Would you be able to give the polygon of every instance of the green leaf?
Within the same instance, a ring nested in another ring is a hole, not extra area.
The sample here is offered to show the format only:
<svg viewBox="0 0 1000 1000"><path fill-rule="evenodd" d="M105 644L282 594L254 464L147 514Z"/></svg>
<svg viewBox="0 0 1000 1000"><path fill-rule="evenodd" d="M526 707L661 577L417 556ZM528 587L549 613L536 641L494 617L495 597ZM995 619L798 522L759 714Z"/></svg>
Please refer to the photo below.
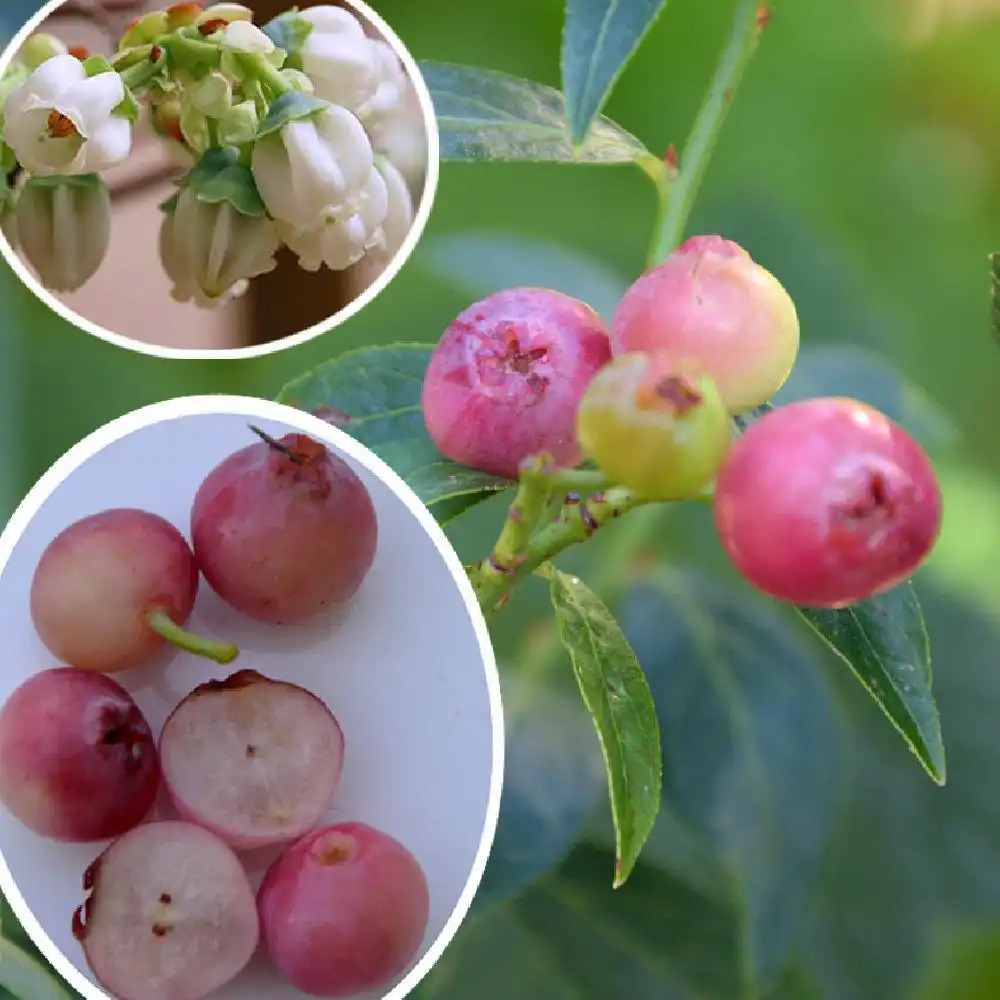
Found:
<svg viewBox="0 0 1000 1000"><path fill-rule="evenodd" d="M666 0L568 0L567 4L562 46L562 74L568 109L572 142L577 143L583 139L594 117L601 111L617 80L665 6Z"/></svg>
<svg viewBox="0 0 1000 1000"><path fill-rule="evenodd" d="M469 508L512 485L510 481L457 465L440 455L426 431L421 406L422 381L433 347L416 344L400 344L349 351L284 386L277 401L328 417L379 455L406 481L443 525Z"/></svg>
<svg viewBox="0 0 1000 1000"><path fill-rule="evenodd" d="M0 989L5 989L18 1000L70 1000L70 994L56 973L45 967L11 941L0 938Z"/></svg>
<svg viewBox="0 0 1000 1000"><path fill-rule="evenodd" d="M996 777L1000 770L1000 742L997 738L997 720L1000 716L1000 673L997 669L1000 630L995 610L983 615L945 589L924 584L919 592L939 660L947 665L937 672L935 688L945 715L951 720L948 746L949 780L946 788L937 787L899 751L898 740L879 714L871 711L865 692L843 670L832 675L840 682L844 716L852 725L852 752L857 761L847 815L824 884L805 930L802 952L825 1000L912 1000L930 949L951 929L976 926L994 928L1000 919L1000 800L996 793Z"/></svg>
<svg viewBox="0 0 1000 1000"><path fill-rule="evenodd" d="M629 280L601 261L580 250L548 241L489 231L460 231L441 236L425 238L421 245L422 262L445 280L468 291L473 296L482 297L504 289L522 286L551 288L586 302L606 319L610 318L629 284Z"/></svg>
<svg viewBox="0 0 1000 1000"><path fill-rule="evenodd" d="M917 1000L995 1000L1000 994L1000 928L992 926L986 929L967 929L949 934L938 946L931 959L922 984L917 991Z"/></svg>
<svg viewBox="0 0 1000 1000"><path fill-rule="evenodd" d="M592 846L581 845L561 868L517 899L466 922L443 957L413 997L417 1000L544 1000L606 1000L623 997L633 1000L743 1000L735 961L737 928L730 909L691 889L674 876L641 861L628 885L616 892L609 891L604 874L611 855Z"/></svg>
<svg viewBox="0 0 1000 1000"><path fill-rule="evenodd" d="M271 105L258 130L257 138L261 139L278 131L290 122L306 119L327 107L327 102L300 91L290 91L279 96Z"/></svg>
<svg viewBox="0 0 1000 1000"><path fill-rule="evenodd" d="M720 894L705 860L693 865L691 844L710 853L724 874L722 889L739 920L738 958L744 996L772 987L782 972L819 879L837 815L844 800L841 774L845 749L821 663L794 628L769 603L691 572L661 570L627 595L621 609L621 624L649 680L663 736L664 812L644 856L710 895Z"/></svg>
<svg viewBox="0 0 1000 1000"><path fill-rule="evenodd" d="M838 610L799 608L799 613L816 633L851 669L916 755L930 776L940 785L946 781L946 760L938 710L933 696L930 644L920 604L912 585L907 583L887 593L854 606Z"/></svg>
<svg viewBox="0 0 1000 1000"><path fill-rule="evenodd" d="M569 653L580 690L598 733L606 764L616 840L615 888L620 887L628 880L655 822L660 803L662 768L659 727L652 696L646 679L627 640L607 608L579 579L557 571L552 571L550 592L562 642Z"/></svg>
<svg viewBox="0 0 1000 1000"><path fill-rule="evenodd" d="M848 396L869 404L893 419L922 441L941 446L955 444L957 430L951 418L926 395L923 390L905 378L877 353L860 346L841 343L826 343L805 346L801 351L789 380L772 401L777 405L823 396Z"/></svg>
<svg viewBox="0 0 1000 1000"><path fill-rule="evenodd" d="M198 162L180 182L180 186L192 189L197 195L199 200L211 204L228 204L241 214L250 217L263 217L267 212L257 189L251 169L240 164L238 151L231 147L215 147L207 150ZM170 200L160 207L167 211L171 210Z"/></svg>
<svg viewBox="0 0 1000 1000"><path fill-rule="evenodd" d="M289 10L266 23L262 28L263 32L272 40L277 48L281 49L290 54L294 54L299 51L313 30L313 25L308 21L300 16L296 10Z"/></svg>
<svg viewBox="0 0 1000 1000"><path fill-rule="evenodd" d="M4 938L16 945L47 967L48 964L37 947L18 920L5 896L0 893L0 937Z"/></svg>
<svg viewBox="0 0 1000 1000"><path fill-rule="evenodd" d="M605 782L602 762L589 719L576 698L530 676L509 670L502 672L504 713L507 732L504 780L499 823L484 876L474 901L475 913L518 894L565 861L601 797Z"/></svg>
<svg viewBox="0 0 1000 1000"><path fill-rule="evenodd" d="M441 140L441 155L444 160L473 161L518 161L608 164L638 163L648 171L658 170L659 161L633 136L606 118L598 118L576 148L570 140L564 96L558 91L544 85L490 70L442 63L422 62L421 69L435 105Z"/></svg>
<svg viewBox="0 0 1000 1000"><path fill-rule="evenodd" d="M818 986L803 965L796 964L787 969L777 987L766 995L766 1000L825 1000Z"/></svg>

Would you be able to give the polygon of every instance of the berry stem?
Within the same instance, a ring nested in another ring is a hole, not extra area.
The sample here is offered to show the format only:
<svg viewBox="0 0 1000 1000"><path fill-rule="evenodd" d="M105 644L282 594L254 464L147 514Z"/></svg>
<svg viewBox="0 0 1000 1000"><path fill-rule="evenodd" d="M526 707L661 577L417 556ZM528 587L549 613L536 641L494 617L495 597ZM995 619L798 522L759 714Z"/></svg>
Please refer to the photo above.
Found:
<svg viewBox="0 0 1000 1000"><path fill-rule="evenodd" d="M248 425L249 429L271 448L283 454L297 464L303 464L304 460L302 456L298 454L292 449L259 428L253 425Z"/></svg>
<svg viewBox="0 0 1000 1000"><path fill-rule="evenodd" d="M221 664L231 663L239 654L236 646L220 642L196 635L174 622L165 612L155 611L150 613L148 623L151 628L171 644L194 654L205 657Z"/></svg>
<svg viewBox="0 0 1000 1000"><path fill-rule="evenodd" d="M515 564L498 567L495 563L495 553L470 569L470 577L481 607L489 614L499 609L509 593L519 582L567 548L587 539L606 523L649 501L624 488L615 487L605 492L596 493L586 500L568 499L556 519L539 530L526 544L516 558Z"/></svg>
<svg viewBox="0 0 1000 1000"><path fill-rule="evenodd" d="M546 507L549 495L545 470L551 465L551 456L540 454L528 458L521 464L519 484L513 501L508 509L506 518L499 537L487 562L490 570L502 577L510 575L518 566L524 549L528 546L533 531Z"/></svg>
<svg viewBox="0 0 1000 1000"><path fill-rule="evenodd" d="M755 51L768 18L769 8L758 0L739 0L736 7L730 36L679 162L679 171L668 191L661 191L660 208L647 259L647 266L652 267L664 261L682 241L686 226L736 90Z"/></svg>

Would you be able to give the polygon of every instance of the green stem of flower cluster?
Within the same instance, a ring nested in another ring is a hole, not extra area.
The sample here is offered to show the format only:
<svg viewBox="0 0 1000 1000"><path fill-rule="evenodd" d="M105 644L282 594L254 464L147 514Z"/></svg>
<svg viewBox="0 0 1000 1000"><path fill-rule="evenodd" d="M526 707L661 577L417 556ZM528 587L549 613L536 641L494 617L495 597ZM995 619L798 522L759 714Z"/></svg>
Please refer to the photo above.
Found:
<svg viewBox="0 0 1000 1000"><path fill-rule="evenodd" d="M271 92L272 99L289 92L294 89L291 83L269 62L265 56L258 54L241 54L240 61L247 72L260 82L265 89Z"/></svg>
<svg viewBox="0 0 1000 1000"><path fill-rule="evenodd" d="M662 262L682 242L687 224L734 95L759 41L770 14L769 7L758 0L739 0L736 7L730 37L717 66L714 77L696 118L694 126L680 158L678 172L667 189L661 190L660 207L647 259L647 266L651 267Z"/></svg>

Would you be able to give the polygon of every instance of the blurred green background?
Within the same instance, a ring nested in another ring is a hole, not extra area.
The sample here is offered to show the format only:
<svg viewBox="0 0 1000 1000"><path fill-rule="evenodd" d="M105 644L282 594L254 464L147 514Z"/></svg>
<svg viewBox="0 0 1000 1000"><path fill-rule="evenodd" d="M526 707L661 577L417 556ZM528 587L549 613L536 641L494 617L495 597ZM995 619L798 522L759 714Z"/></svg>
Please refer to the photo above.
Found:
<svg viewBox="0 0 1000 1000"><path fill-rule="evenodd" d="M593 767L594 738L564 688L565 666L552 651L544 592L527 585L495 625L496 648L508 672L511 745L503 845L519 843L562 867L515 900L480 908L420 993L427 997L652 998L807 1000L993 1000L1000 995L1000 524L1000 424L994 415L1000 376L1000 350L990 336L988 258L1000 239L1000 1L775 0L775 16L729 119L692 226L737 238L787 285L800 309L806 353L796 390L856 395L892 409L933 451L945 485L946 523L941 546L919 581L931 632L950 774L947 788L936 789L846 671L776 620L791 642L733 643L730 652L757 737L746 744L726 710L669 744L667 794L678 792L677 816L663 820L647 861L624 890L611 894L602 780ZM177 395L222 392L274 396L285 381L350 347L397 341L434 341L454 315L485 291L513 283L549 284L588 298L604 313L642 264L654 203L648 183L635 168L448 164L423 243L386 293L347 325L302 347L254 361L163 361L122 352L64 325L0 270L1 505L9 512L51 462L88 432L131 408ZM562 4L554 1L379 0L374 4L418 58L477 64L557 85ZM728 27L730 3L672 0L608 105L607 113L658 151L683 141ZM646 565L682 566L730 586L704 510L627 519L567 562L616 597ZM628 598L621 612L645 667L697 658L699 650L663 639L672 620ZM482 556L498 526L503 500L484 505L449 529L463 557ZM719 903L715 876L741 873L745 906ZM771 612L755 602L743 609L744 632L772 621ZM35 8L7 1L0 15L11 28ZM781 674L769 657L788 654L803 670ZM899 385L873 359L876 355L904 374ZM766 774L747 767L746 754L760 751ZM746 966L746 940L768 968Z"/></svg>

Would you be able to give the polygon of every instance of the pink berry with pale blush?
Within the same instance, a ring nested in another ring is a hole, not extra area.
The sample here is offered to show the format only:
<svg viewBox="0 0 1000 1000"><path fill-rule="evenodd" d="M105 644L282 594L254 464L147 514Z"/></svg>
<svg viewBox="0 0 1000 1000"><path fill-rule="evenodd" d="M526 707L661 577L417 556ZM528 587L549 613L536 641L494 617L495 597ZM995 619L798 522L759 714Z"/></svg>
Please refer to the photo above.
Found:
<svg viewBox="0 0 1000 1000"><path fill-rule="evenodd" d="M160 775L155 744L149 725L130 695L110 677L64 666L38 673L17 687L0 710L0 801L19 821L43 837L70 842L93 842L117 836L139 824L151 810L157 794Z"/></svg>
<svg viewBox="0 0 1000 1000"><path fill-rule="evenodd" d="M42 642L61 661L84 670L112 673L145 663L169 643L221 662L230 662L238 654L235 647L194 636L183 628L191 614L198 588L198 572L193 553L184 537L167 520L145 510L111 509L81 519L64 529L47 547L34 573L30 596L31 617Z"/></svg>
<svg viewBox="0 0 1000 1000"><path fill-rule="evenodd" d="M610 360L610 345L605 324L598 314L584 303L555 291L535 288L518 288L496 293L469 307L449 326L433 352L423 383L422 404L427 431L440 452L451 461L500 476L517 478L520 463L530 455L546 452L563 468L578 465L582 459L575 433L578 404L593 375Z"/></svg>
<svg viewBox="0 0 1000 1000"><path fill-rule="evenodd" d="M341 775L344 757L344 737L338 723L326 705L308 690L290 683L272 680L253 670L243 670L222 681L210 681L195 688L170 714L160 735L159 750L165 784L181 816L206 827L234 848L249 849L292 840L306 833L327 809Z"/></svg>
<svg viewBox="0 0 1000 1000"><path fill-rule="evenodd" d="M757 588L781 600L805 606L837 608L857 603L888 590L909 578L927 558L938 536L942 517L942 498L933 468L924 451L901 427L871 407L851 399L825 398L796 403L773 411L753 424L734 446L719 475L715 495L716 524L725 549L740 573Z"/></svg>
<svg viewBox="0 0 1000 1000"><path fill-rule="evenodd" d="M73 935L81 944L88 964L97 980L119 1000L201 1000L232 980L251 960L260 939L254 894L241 863L230 848L202 827L182 822L154 822L136 828L111 844L86 870L82 886L90 895L73 916Z"/></svg>
<svg viewBox="0 0 1000 1000"><path fill-rule="evenodd" d="M350 600L360 588L374 560L378 536L376 513L367 489L349 465L318 442L302 434L289 434L277 441L268 437L229 456L206 477L195 497L191 518L193 544L197 562L208 583L225 602L254 619L275 624L300 624Z"/></svg>
<svg viewBox="0 0 1000 1000"><path fill-rule="evenodd" d="M362 823L343 823L313 831L290 848L268 870L257 895L263 945L279 970L290 983L308 995L327 998L346 997L388 987L405 972L419 950L429 920L429 892L426 878L417 860L402 844L379 830Z"/></svg>
<svg viewBox="0 0 1000 1000"><path fill-rule="evenodd" d="M791 299L776 277L755 262L741 246L719 236L696 236L684 243L663 263L643 274L624 295L612 319L611 340L614 354L663 350L670 353L680 362L689 363L713 379L730 413L743 413L767 401L778 391L792 371L798 352L800 336L798 315Z"/></svg>

